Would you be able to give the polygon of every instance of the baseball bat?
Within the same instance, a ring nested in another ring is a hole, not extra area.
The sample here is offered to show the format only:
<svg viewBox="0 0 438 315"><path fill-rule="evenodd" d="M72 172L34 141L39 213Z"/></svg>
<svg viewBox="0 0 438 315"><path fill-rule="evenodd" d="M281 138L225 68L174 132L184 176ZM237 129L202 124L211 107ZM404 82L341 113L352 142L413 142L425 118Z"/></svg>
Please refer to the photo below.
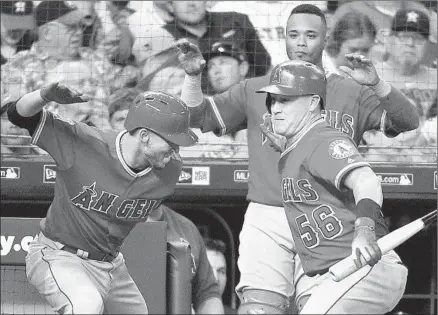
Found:
<svg viewBox="0 0 438 315"><path fill-rule="evenodd" d="M428 214L394 231L379 239L377 243L380 248L383 255L401 244L410 238L436 219L437 215L437 209ZM329 269L329 273L334 281L340 281L364 266L364 265L358 268L354 262L352 256L349 256L338 262Z"/></svg>

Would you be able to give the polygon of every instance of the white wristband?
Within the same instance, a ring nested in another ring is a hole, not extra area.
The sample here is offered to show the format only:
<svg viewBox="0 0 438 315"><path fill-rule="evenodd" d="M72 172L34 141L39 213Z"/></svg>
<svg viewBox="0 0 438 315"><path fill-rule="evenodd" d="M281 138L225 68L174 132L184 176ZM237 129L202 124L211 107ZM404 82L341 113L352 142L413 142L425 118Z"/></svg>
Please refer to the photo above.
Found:
<svg viewBox="0 0 438 315"><path fill-rule="evenodd" d="M201 88L201 74L194 76L190 76L186 74L185 77L182 89L181 98L186 104L189 107L195 107L199 105L203 102L203 94Z"/></svg>
<svg viewBox="0 0 438 315"><path fill-rule="evenodd" d="M380 78L379 82L377 84L370 86L370 87L379 98L383 98L387 96L391 91L391 85L384 80Z"/></svg>

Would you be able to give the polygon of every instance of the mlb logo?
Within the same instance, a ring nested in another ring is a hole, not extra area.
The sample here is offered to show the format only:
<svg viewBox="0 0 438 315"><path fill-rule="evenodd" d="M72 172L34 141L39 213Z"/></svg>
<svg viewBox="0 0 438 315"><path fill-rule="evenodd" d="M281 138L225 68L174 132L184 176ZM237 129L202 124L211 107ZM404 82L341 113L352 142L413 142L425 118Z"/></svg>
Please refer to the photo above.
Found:
<svg viewBox="0 0 438 315"><path fill-rule="evenodd" d="M18 167L1 167L1 179L19 179L20 177L20 168Z"/></svg>
<svg viewBox="0 0 438 315"><path fill-rule="evenodd" d="M56 179L56 166L54 165L44 165L44 169L43 180L44 183L55 183Z"/></svg>
<svg viewBox="0 0 438 315"><path fill-rule="evenodd" d="M247 170L235 170L234 173L234 182L248 182L249 176L249 171Z"/></svg>

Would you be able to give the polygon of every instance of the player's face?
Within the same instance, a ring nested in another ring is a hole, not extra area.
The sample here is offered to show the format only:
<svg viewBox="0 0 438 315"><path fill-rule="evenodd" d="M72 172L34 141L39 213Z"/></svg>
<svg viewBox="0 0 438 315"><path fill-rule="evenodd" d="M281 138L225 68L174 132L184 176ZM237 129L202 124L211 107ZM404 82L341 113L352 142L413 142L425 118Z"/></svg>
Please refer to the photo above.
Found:
<svg viewBox="0 0 438 315"><path fill-rule="evenodd" d="M238 60L232 57L226 56L218 56L209 60L208 65L208 73L209 81L213 89L216 93L220 93L225 91L235 84L237 84L241 79L240 69Z"/></svg>
<svg viewBox="0 0 438 315"><path fill-rule="evenodd" d="M195 25L202 21L206 14L206 1L171 1L169 8L177 20L186 24L191 25Z"/></svg>
<svg viewBox="0 0 438 315"><path fill-rule="evenodd" d="M124 123L126 119L128 111L128 109L124 110L122 110L114 112L114 113L110 120L110 126L114 129L120 131L124 129Z"/></svg>
<svg viewBox="0 0 438 315"><path fill-rule="evenodd" d="M299 128L309 111L310 97L306 96L288 96L271 94L272 100L272 108L271 106L273 130L278 134L287 137L293 136Z"/></svg>
<svg viewBox="0 0 438 315"><path fill-rule="evenodd" d="M222 295L225 289L227 280L227 270L226 261L224 256L221 252L210 250L206 251L209 262L213 270L214 275L219 285L219 287L221 295Z"/></svg>
<svg viewBox="0 0 438 315"><path fill-rule="evenodd" d="M403 66L412 66L416 65L421 62L426 50L426 46L427 42L425 38L421 34L417 32L397 32L391 36L392 41L390 47L391 45L391 54L394 59Z"/></svg>
<svg viewBox="0 0 438 315"><path fill-rule="evenodd" d="M317 63L322 58L322 54L326 41L326 27L320 17L312 14L294 14L288 19L286 33L286 46L287 54L290 60L301 60L313 63Z"/></svg>
<svg viewBox="0 0 438 315"><path fill-rule="evenodd" d="M341 45L338 55L336 57L336 67L343 66L348 66L349 64L345 57L345 54L353 53L362 55L368 57L369 52L373 46L374 40L369 36L362 36L364 37L349 39L345 40Z"/></svg>
<svg viewBox="0 0 438 315"><path fill-rule="evenodd" d="M179 150L179 146L169 142L164 139L158 135L152 132L149 132L149 140L146 148L145 149L145 157L151 166L152 168L159 169L163 169L166 165L171 159L174 154L178 154Z"/></svg>

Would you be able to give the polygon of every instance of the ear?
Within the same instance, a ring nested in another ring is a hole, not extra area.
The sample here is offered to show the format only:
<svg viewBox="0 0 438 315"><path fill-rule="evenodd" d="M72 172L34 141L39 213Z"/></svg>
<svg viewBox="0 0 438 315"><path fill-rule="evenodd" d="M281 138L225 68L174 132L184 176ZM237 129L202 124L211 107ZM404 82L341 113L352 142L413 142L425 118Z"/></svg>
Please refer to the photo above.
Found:
<svg viewBox="0 0 438 315"><path fill-rule="evenodd" d="M313 95L311 98L309 109L309 111L313 112L317 109L319 109L319 107L320 99L321 99L319 95Z"/></svg>
<svg viewBox="0 0 438 315"><path fill-rule="evenodd" d="M144 143L148 143L150 139L150 133L147 129L143 128L140 131L140 141Z"/></svg>
<svg viewBox="0 0 438 315"><path fill-rule="evenodd" d="M38 34L39 40L44 39L42 40L49 41L53 38L51 31L51 24L49 23L43 25L38 28Z"/></svg>
<svg viewBox="0 0 438 315"><path fill-rule="evenodd" d="M240 63L239 67L240 75L242 79L245 79L248 73L249 69L249 65L247 61L244 61Z"/></svg>
<svg viewBox="0 0 438 315"><path fill-rule="evenodd" d="M324 49L326 47L329 41L330 37L329 33L328 35L327 33L324 39Z"/></svg>

